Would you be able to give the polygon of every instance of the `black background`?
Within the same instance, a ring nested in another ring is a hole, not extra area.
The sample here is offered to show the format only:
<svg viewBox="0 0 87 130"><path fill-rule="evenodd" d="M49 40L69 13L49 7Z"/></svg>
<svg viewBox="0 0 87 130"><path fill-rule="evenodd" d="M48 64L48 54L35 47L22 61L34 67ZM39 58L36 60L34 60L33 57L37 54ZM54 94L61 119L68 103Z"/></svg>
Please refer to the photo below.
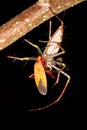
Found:
<svg viewBox="0 0 87 130"><path fill-rule="evenodd" d="M13 60L6 57L8 55L15 55L19 57L32 56L38 56L37 50L23 41L24 38L28 39L32 42L38 44L43 50L45 46L43 43L38 43L38 40L48 40L49 20L35 29L25 36L16 41L15 43L0 52L0 119L1 117L0 126L1 128L5 128L9 127L14 128L24 128L26 127L32 129L36 121L37 121L36 125L42 129L47 127L46 122L51 127L51 121L53 125L53 129L60 129L64 124L64 128L68 128L70 125L70 130L73 126L75 130L76 127L85 127L86 115L86 108L87 100L86 102L87 94L86 88L87 86L86 79L87 75L86 70L87 65L86 60L86 56L87 48L86 50L87 38L87 2L85 1L59 14L60 18L64 21L64 33L62 45L66 52L63 57L66 64L69 69L65 71L71 76L71 81L68 86L66 92L60 102L56 104L50 108L45 110L34 112L27 111L32 108L36 108L48 104L54 100L55 100L59 93L57 90L59 88L55 87L55 91L50 90L51 83L52 79L48 76L48 92L47 96L43 96L39 94L35 85L34 79L29 79L28 76L33 73L34 62L30 61L24 66L25 62L17 61L13 62ZM7 1L3 1L0 5L3 8L0 8L0 25L1 25L9 20L22 11L37 1L33 0L29 0L24 1L18 0L8 1L8 3L4 3ZM59 25L58 20L57 22L55 18L51 18L53 25L52 29L57 29ZM61 77L59 83L60 87L62 83ZM52 122L57 121L54 123Z"/></svg>

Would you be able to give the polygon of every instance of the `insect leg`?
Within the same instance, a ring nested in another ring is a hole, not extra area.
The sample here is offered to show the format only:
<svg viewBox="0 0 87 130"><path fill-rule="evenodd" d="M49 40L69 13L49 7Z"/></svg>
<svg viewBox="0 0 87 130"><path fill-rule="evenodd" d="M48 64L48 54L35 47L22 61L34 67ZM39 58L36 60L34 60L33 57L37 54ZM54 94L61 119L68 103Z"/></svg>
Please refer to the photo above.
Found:
<svg viewBox="0 0 87 130"><path fill-rule="evenodd" d="M52 71L46 70L46 73L51 77L54 79L55 79L55 77L52 73Z"/></svg>
<svg viewBox="0 0 87 130"><path fill-rule="evenodd" d="M29 75L29 78L34 78L34 74L30 74L32 75Z"/></svg>

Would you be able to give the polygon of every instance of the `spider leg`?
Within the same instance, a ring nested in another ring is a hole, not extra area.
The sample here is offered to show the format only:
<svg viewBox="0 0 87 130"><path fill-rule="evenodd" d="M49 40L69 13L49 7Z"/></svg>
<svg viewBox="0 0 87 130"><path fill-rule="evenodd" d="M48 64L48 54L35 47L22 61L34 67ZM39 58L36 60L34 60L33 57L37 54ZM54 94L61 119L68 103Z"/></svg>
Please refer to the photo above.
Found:
<svg viewBox="0 0 87 130"><path fill-rule="evenodd" d="M43 107L38 108L34 109L30 109L29 111L32 111L43 110L52 106L58 102L59 102L62 97L64 94L70 81L70 76L62 70L61 69L60 73L67 77L67 80L65 85L62 91L56 100L49 104ZM51 66L54 68L59 71L60 69L55 66Z"/></svg>
<svg viewBox="0 0 87 130"><path fill-rule="evenodd" d="M41 55L42 56L43 55L41 49L38 47L40 46L38 46L35 44L34 44L26 39L23 40L25 41L31 45L32 46L36 48Z"/></svg>
<svg viewBox="0 0 87 130"><path fill-rule="evenodd" d="M57 61L54 61L55 64L59 66L59 67L56 67L55 69L57 72L57 77L55 82L51 88L54 88L52 87L56 86L56 84L58 84L60 77L61 70L62 72L66 66L65 64ZM61 61L61 57L59 60ZM60 66L62 68L59 68Z"/></svg>
<svg viewBox="0 0 87 130"><path fill-rule="evenodd" d="M49 41L51 37L51 33L52 21L49 21Z"/></svg>
<svg viewBox="0 0 87 130"><path fill-rule="evenodd" d="M62 51L54 55L57 56L61 55L65 53L65 50L61 47L60 48L61 50Z"/></svg>
<svg viewBox="0 0 87 130"><path fill-rule="evenodd" d="M20 57L10 56L6 56L9 58L16 60L27 61L31 60L35 60L36 62L36 58L34 57Z"/></svg>
<svg viewBox="0 0 87 130"><path fill-rule="evenodd" d="M57 84L58 84L60 77L61 70L59 70L57 74L57 77L55 82L51 88L55 87L56 85Z"/></svg>

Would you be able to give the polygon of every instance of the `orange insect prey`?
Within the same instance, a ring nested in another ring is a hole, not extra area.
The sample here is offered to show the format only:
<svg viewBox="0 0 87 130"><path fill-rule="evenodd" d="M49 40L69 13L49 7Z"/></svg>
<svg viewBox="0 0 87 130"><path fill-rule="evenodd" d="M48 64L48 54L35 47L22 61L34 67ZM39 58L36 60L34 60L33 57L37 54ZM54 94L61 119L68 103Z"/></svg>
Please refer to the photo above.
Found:
<svg viewBox="0 0 87 130"><path fill-rule="evenodd" d="M42 62L42 57L40 56L38 56L37 61L34 66L34 72L35 82L38 90L42 95L46 95L47 93L47 82L46 75Z"/></svg>

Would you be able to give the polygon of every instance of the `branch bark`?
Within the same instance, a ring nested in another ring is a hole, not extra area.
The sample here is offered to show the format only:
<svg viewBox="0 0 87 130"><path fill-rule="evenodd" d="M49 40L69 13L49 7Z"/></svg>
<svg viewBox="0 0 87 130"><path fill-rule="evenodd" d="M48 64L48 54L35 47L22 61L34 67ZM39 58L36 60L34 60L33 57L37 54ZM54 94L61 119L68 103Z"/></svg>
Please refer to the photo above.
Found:
<svg viewBox="0 0 87 130"><path fill-rule="evenodd" d="M6 23L1 26L0 29L0 50L2 50L16 41L20 38L25 35L33 29L52 17L53 17L53 15L49 9L48 7L51 7L57 14L61 12L82 2L86 0L38 0L38 2L33 5L22 12L10 20Z"/></svg>

